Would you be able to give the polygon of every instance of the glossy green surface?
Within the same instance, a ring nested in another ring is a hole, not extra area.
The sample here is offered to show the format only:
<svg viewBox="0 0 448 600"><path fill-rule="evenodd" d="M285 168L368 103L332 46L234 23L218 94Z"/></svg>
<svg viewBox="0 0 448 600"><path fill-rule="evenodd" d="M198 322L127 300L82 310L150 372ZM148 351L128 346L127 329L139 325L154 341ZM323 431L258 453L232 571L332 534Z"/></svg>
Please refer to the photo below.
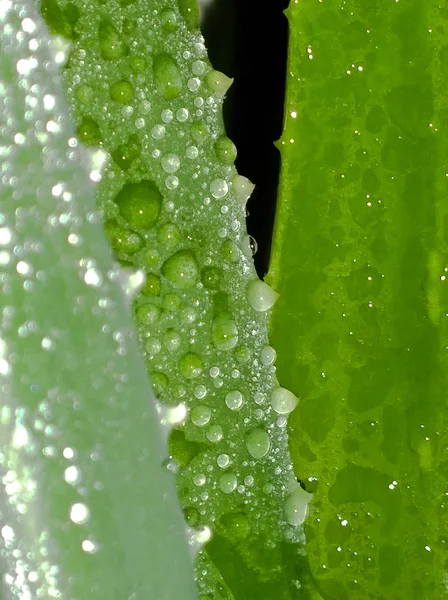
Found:
<svg viewBox="0 0 448 600"><path fill-rule="evenodd" d="M269 312L278 295L257 278L245 222L245 204L254 186L237 172L233 164L237 151L225 134L222 122L222 101L232 81L210 65L196 19L196 1L154 0L150 2L74 2L80 12L70 56L63 79L71 116L85 145L110 153L97 193L97 203L106 220L106 232L117 260L123 265L142 268L147 278L134 304L138 342L163 413L177 417L177 431L171 438L167 470L176 473L178 492L190 530L190 544L197 553L196 572L199 593L214 600L250 600L251 596L284 600L295 598L302 576L299 560L303 555L303 529L299 518L310 496L299 497L287 445L286 422L295 397L279 386L267 337ZM153 511L150 498L142 510Z"/></svg>
<svg viewBox="0 0 448 600"><path fill-rule="evenodd" d="M447 527L448 463L447 396L448 375L447 334L448 210L447 145L448 105L446 97L448 9L435 0L401 2L293 0L288 10L290 41L284 133L279 143L282 156L282 178L268 283L281 293L271 320L271 342L278 352L277 368L280 380L299 397L299 405L290 418L290 448L296 472L314 496L306 526L308 557L316 588L325 600L439 600L447 595Z"/></svg>

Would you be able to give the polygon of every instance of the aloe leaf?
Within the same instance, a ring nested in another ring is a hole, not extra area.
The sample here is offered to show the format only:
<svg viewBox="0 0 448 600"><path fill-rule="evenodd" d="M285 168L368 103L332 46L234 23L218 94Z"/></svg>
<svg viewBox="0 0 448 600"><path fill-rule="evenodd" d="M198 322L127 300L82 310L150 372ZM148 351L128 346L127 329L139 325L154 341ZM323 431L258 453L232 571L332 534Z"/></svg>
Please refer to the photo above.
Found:
<svg viewBox="0 0 448 600"><path fill-rule="evenodd" d="M143 2L86 3L75 0L80 16L73 25L74 45L63 77L71 115L84 144L110 152L112 160L107 164L97 191L97 200L115 256L120 262L145 270L146 282L134 305L139 342L155 392L163 405L169 408L183 403L189 411L184 428L179 427L170 438L171 469L177 472L178 492L196 547L212 538L197 557L196 574L201 598L247 598L252 594L279 600L295 597L300 586L303 533L301 527L309 497L296 482L287 448L286 417L296 404L296 397L278 384L275 372L275 353L268 343L267 332L270 309L278 294L258 279L253 264L251 242L245 227L245 204L254 186L234 169L236 149L223 130L222 102L231 80L210 66L195 15L196 2L153 1L149 7ZM51 23L58 20L47 11L46 18ZM63 1L57 10L64 13Z"/></svg>
<svg viewBox="0 0 448 600"><path fill-rule="evenodd" d="M446 48L444 34L448 14L439 2L319 2L304 0L292 2L287 12L290 25L289 60L284 134L278 144L282 155L282 178L268 283L280 292L271 323L271 340L278 353L278 376L301 399L290 419L290 448L296 471L314 497L306 525L307 551L316 587L324 599L440 599L446 594L446 573L447 385L447 223Z"/></svg>
<svg viewBox="0 0 448 600"><path fill-rule="evenodd" d="M12 2L0 2L0 247L1 294L0 387L1 556L2 598L188 599L196 598L191 559L171 474L161 466L167 454L146 373L132 329L129 300L143 274L126 272L115 264L94 201L93 181L100 179L99 166L106 153L87 154L73 134L61 86L60 68L68 47L61 38L51 38L32 1Z"/></svg>

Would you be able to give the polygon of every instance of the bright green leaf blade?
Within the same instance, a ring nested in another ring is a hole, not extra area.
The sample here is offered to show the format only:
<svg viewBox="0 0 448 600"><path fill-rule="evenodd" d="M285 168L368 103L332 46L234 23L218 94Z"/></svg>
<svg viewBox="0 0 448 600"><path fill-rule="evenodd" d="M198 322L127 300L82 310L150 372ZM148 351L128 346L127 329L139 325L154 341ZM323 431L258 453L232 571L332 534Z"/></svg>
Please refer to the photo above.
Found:
<svg viewBox="0 0 448 600"><path fill-rule="evenodd" d="M196 568L199 590L204 598L250 600L250 593L277 600L290 600L298 595L302 571L296 567L303 552L303 530L300 517L310 496L298 493L288 449L286 430L287 414L297 399L279 385L275 373L275 353L268 345L269 310L278 295L257 278L245 222L245 204L254 186L233 167L236 149L226 136L222 122L222 100L232 80L211 68L196 18L197 0L152 0L149 9L146 2L110 1L105 4L75 0L80 16L73 27L74 43L63 79L71 114L84 144L105 149L113 158L106 166L97 193L97 202L106 219L106 230L117 260L144 269L147 279L135 303L136 326L140 345L157 397L166 407L184 403L190 410L184 426L171 437L172 468L178 467L178 491L188 525L198 530L197 547L212 534L210 545L197 555ZM55 14L45 13L52 24L65 7L62 0ZM243 570L250 579L237 576Z"/></svg>
<svg viewBox="0 0 448 600"><path fill-rule="evenodd" d="M448 446L446 393L448 381L447 338L447 162L446 48L444 38L448 15L439 1L379 2L303 0L292 2L287 12L290 23L290 45L284 133L279 145L282 155L282 178L270 273L267 281L281 293L271 320L271 340L278 353L278 378L301 398L290 420L291 450L297 475L315 495L306 528L308 556L316 585L324 599L440 599L446 592L446 561Z"/></svg>
<svg viewBox="0 0 448 600"><path fill-rule="evenodd" d="M74 137L58 71L68 46L60 39L51 39L31 0L0 3L0 153L2 177L0 184L0 305L1 309L0 368L1 575L4 598L133 599L191 600L196 597L192 564L185 538L186 534L171 475L162 465L166 454L154 401L132 329L129 304L135 276L116 267L95 205L92 179L98 179L97 165Z"/></svg>

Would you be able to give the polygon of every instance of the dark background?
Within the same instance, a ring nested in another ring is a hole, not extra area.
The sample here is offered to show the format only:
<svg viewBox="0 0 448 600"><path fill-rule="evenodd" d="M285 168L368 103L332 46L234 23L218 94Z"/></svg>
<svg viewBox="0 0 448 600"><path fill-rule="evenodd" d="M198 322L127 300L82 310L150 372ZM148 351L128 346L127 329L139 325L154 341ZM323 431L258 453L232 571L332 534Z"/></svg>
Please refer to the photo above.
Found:
<svg viewBox="0 0 448 600"><path fill-rule="evenodd" d="M204 14L201 26L212 66L234 79L224 104L224 117L227 135L236 144L238 151L236 166L239 173L249 178L256 186L247 206L248 211L247 224L249 234L254 237L258 245L258 250L254 257L256 269L260 277L264 277L268 268L280 166L280 155L273 143L281 137L283 120L284 90L286 71L288 23L283 11L288 6L288 0L214 0Z"/></svg>

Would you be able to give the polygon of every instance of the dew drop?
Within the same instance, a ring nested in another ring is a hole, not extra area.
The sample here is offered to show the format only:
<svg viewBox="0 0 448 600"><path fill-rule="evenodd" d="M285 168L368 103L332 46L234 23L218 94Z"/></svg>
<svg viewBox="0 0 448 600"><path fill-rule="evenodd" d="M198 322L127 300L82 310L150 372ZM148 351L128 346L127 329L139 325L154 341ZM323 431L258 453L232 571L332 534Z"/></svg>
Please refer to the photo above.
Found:
<svg viewBox="0 0 448 600"><path fill-rule="evenodd" d="M272 393L271 400L271 405L276 413L282 415L286 415L290 413L294 410L298 403L298 398L291 392L285 388L281 387L277 387Z"/></svg>
<svg viewBox="0 0 448 600"><path fill-rule="evenodd" d="M241 250L244 255L248 257L251 257L255 255L258 249L258 245L256 241L252 236L248 235L243 235L241 241Z"/></svg>
<svg viewBox="0 0 448 600"><path fill-rule="evenodd" d="M90 512L88 508L85 504L81 503L76 503L71 506L70 512L70 518L73 523L78 524L84 524L88 521L90 516Z"/></svg>
<svg viewBox="0 0 448 600"><path fill-rule="evenodd" d="M263 365L268 366L272 365L275 362L277 354L275 350L272 346L268 345L266 345L261 349L260 354L260 360Z"/></svg>
<svg viewBox="0 0 448 600"><path fill-rule="evenodd" d="M259 312L263 312L269 310L274 304L279 296L280 295L264 282L258 279L253 279L246 287L246 298L253 309Z"/></svg>
<svg viewBox="0 0 448 600"><path fill-rule="evenodd" d="M162 266L162 274L176 287L183 289L188 289L195 285L199 279L199 268L196 260L192 252L187 250L181 250L167 259Z"/></svg>
<svg viewBox="0 0 448 600"><path fill-rule="evenodd" d="M155 323L159 319L161 311L159 307L153 304L148 304L140 305L136 310L136 316L139 323L143 325L151 325Z"/></svg>
<svg viewBox="0 0 448 600"><path fill-rule="evenodd" d="M248 432L245 439L246 447L251 456L256 459L260 459L267 455L270 449L271 444L269 436L266 430L262 428L255 428Z"/></svg>
<svg viewBox="0 0 448 600"><path fill-rule="evenodd" d="M228 494L232 492L236 489L237 485L237 478L235 474L231 473L224 473L220 478L219 482L219 486L222 492Z"/></svg>
<svg viewBox="0 0 448 600"><path fill-rule="evenodd" d="M240 200L244 202L250 197L255 187L253 183L245 177L240 175L236 175L232 180L232 186L235 193Z"/></svg>
<svg viewBox="0 0 448 600"><path fill-rule="evenodd" d="M206 436L209 441L213 443L218 443L223 437L223 432L222 427L218 425L214 425L207 429Z"/></svg>
<svg viewBox="0 0 448 600"><path fill-rule="evenodd" d="M243 397L240 391L234 390L227 393L225 399L226 404L229 409L234 411L238 410L242 407L243 401Z"/></svg>
<svg viewBox="0 0 448 600"><path fill-rule="evenodd" d="M234 263L238 262L241 256L241 252L239 248L236 243L230 240L225 240L221 247L221 254L224 260Z"/></svg>
<svg viewBox="0 0 448 600"><path fill-rule="evenodd" d="M112 99L117 102L126 105L130 103L133 97L133 91L132 87L127 81L122 80L115 83L110 86L110 94Z"/></svg>
<svg viewBox="0 0 448 600"><path fill-rule="evenodd" d="M177 64L170 54L162 53L155 56L153 60L153 69L154 79L158 92L167 100L172 100L178 97L182 89L182 78Z"/></svg>
<svg viewBox="0 0 448 600"><path fill-rule="evenodd" d="M180 160L177 154L170 153L163 156L161 160L161 165L164 171L168 173L174 173L179 169L180 165Z"/></svg>
<svg viewBox="0 0 448 600"><path fill-rule="evenodd" d="M163 336L163 344L166 349L170 352L174 352L179 349L181 344L181 340L179 335L175 329L170 328L166 330Z"/></svg>
<svg viewBox="0 0 448 600"><path fill-rule="evenodd" d="M166 130L165 126L161 124L157 124L152 128L151 133L152 137L157 140L162 138L165 134Z"/></svg>
<svg viewBox="0 0 448 600"><path fill-rule="evenodd" d="M228 351L234 348L238 342L238 329L236 323L230 318L226 316L219 316L213 320L212 329L212 340L216 349L222 351Z"/></svg>
<svg viewBox="0 0 448 600"><path fill-rule="evenodd" d="M116 195L115 200L121 215L131 227L138 229L147 229L153 226L158 220L160 213L162 200L162 196L160 192L153 181L147 180L143 180L138 183L126 183Z"/></svg>
<svg viewBox="0 0 448 600"><path fill-rule="evenodd" d="M187 379L193 379L201 375L203 371L203 363L201 358L196 353L188 352L180 359L179 366L180 373Z"/></svg>
<svg viewBox="0 0 448 600"><path fill-rule="evenodd" d="M177 188L179 184L179 178L173 175L169 175L165 180L165 184L166 186L169 190L173 190Z"/></svg>
<svg viewBox="0 0 448 600"><path fill-rule="evenodd" d="M211 182L210 187L210 191L213 197L217 199L226 196L226 195L228 191L228 185L226 181L222 179L216 179Z"/></svg>
<svg viewBox="0 0 448 600"><path fill-rule="evenodd" d="M233 142L226 136L221 136L214 142L214 147L215 153L219 161L223 163L228 165L233 164L237 156L237 151L235 146Z"/></svg>
<svg viewBox="0 0 448 600"><path fill-rule="evenodd" d="M299 485L297 485L293 492L286 498L284 506L284 512L285 520L292 525L297 526L302 524L305 520L308 514L309 504L312 498L312 494L308 493Z"/></svg>
<svg viewBox="0 0 448 600"><path fill-rule="evenodd" d="M228 77L223 73L216 70L212 70L207 73L204 80L209 89L220 97L223 97L229 88L233 81L233 79Z"/></svg>
<svg viewBox="0 0 448 600"><path fill-rule="evenodd" d="M230 457L226 454L220 454L217 458L217 463L220 468L224 469L228 467L230 463Z"/></svg>
<svg viewBox="0 0 448 600"><path fill-rule="evenodd" d="M200 404L194 407L190 414L192 422L198 427L205 427L210 421L212 415L212 411L210 407L205 404Z"/></svg>

